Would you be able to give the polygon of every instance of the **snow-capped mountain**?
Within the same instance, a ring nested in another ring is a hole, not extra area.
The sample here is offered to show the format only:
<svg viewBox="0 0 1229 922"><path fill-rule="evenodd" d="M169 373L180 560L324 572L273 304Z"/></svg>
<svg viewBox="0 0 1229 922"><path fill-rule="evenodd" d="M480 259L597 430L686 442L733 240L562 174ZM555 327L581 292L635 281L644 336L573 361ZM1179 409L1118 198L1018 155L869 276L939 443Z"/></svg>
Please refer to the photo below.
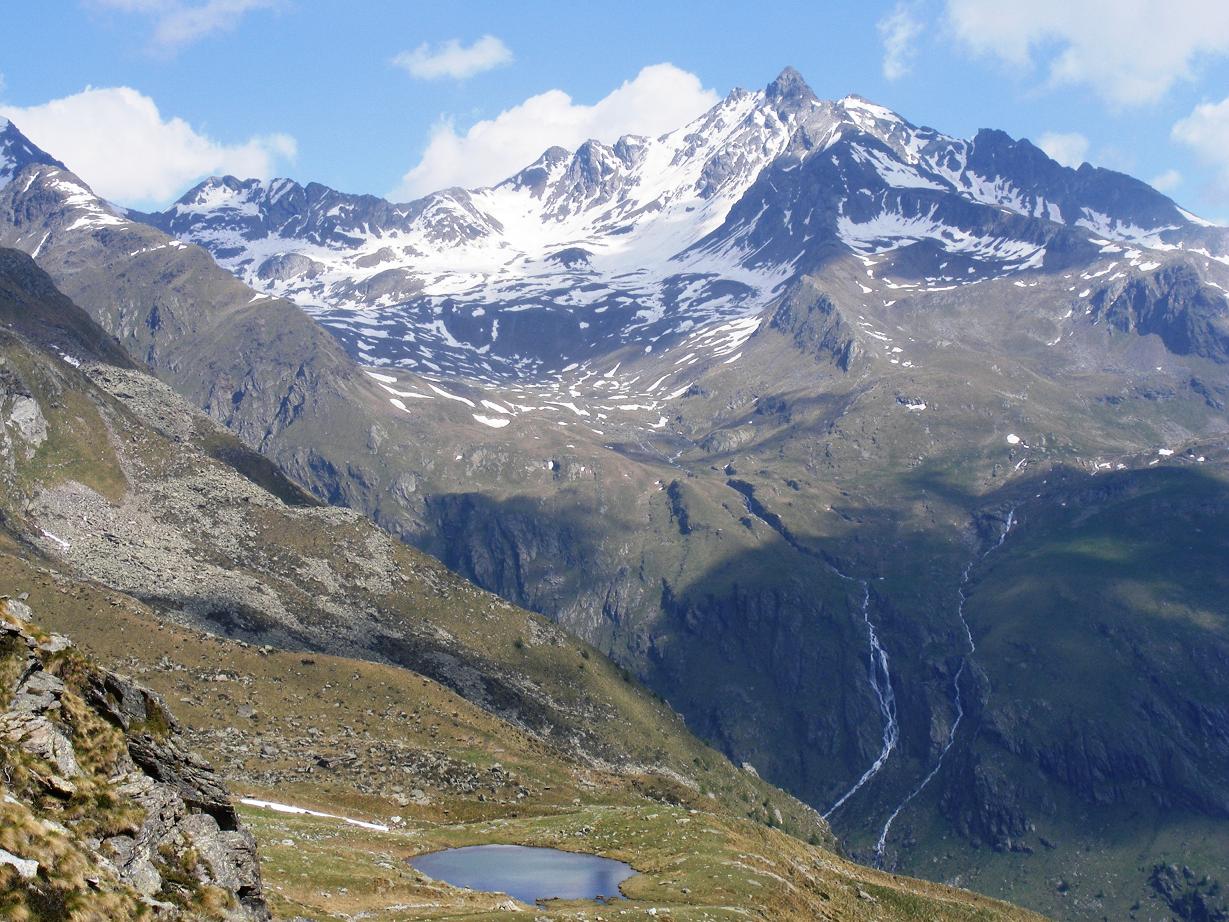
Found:
<svg viewBox="0 0 1229 922"><path fill-rule="evenodd" d="M917 126L861 97L819 101L796 71L789 68L761 92L737 90L694 122L658 138L626 136L610 146L591 140L572 152L553 147L516 175L490 189L447 189L406 205L337 192L317 184L213 178L199 184L168 211L143 218L182 239L205 247L226 267L258 290L297 301L337 334L359 361L485 381L532 381L599 358L658 351L706 329L727 329L759 315L788 282L848 258L888 260L904 293L976 284L1011 274L1091 263L1110 244L1130 244L1136 265L1146 263L1142 250L1183 250L1229 260L1229 232L1201 221L1137 179L1084 164L1078 171L1059 165L1027 141L986 129L967 141Z"/></svg>
<svg viewBox="0 0 1229 922"><path fill-rule="evenodd" d="M133 223L126 216L126 210L115 206L94 194L92 190L63 164L28 141L10 121L0 131L0 190L20 174L20 188L16 188L15 198L21 201L25 211L42 215L54 215L43 232L31 242L30 255L37 258L53 235L71 239L73 234ZM30 215L14 213L15 223L22 223ZM173 241L175 247L187 246L179 241Z"/></svg>
<svg viewBox="0 0 1229 922"><path fill-rule="evenodd" d="M33 144L6 118L0 116L0 188L7 184L22 168L31 163L49 164L62 168L64 165Z"/></svg>

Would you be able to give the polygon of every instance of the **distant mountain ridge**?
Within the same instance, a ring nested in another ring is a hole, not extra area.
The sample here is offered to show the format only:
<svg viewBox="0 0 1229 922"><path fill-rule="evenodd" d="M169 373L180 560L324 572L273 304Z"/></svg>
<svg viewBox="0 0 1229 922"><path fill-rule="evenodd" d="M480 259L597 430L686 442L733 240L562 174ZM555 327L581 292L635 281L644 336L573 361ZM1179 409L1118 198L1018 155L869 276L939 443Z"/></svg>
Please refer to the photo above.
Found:
<svg viewBox="0 0 1229 922"><path fill-rule="evenodd" d="M137 217L209 250L219 262L258 290L295 300L340 337L357 360L482 381L534 381L556 377L570 365L595 362L628 346L666 348L697 327L755 315L789 283L847 254L867 258L886 253L932 287L975 284L1003 275L1093 262L1108 242L1163 252L1182 250L1229 262L1229 231L1202 222L1136 178L1085 164L1077 170L1059 165L1027 141L986 129L967 142L917 125L859 96L820 101L791 67L760 92L736 90L694 122L658 138L626 136L611 145L589 140L572 152L552 147L528 167L493 188L444 190L404 205L279 178L268 183L226 177L206 179L165 212Z"/></svg>

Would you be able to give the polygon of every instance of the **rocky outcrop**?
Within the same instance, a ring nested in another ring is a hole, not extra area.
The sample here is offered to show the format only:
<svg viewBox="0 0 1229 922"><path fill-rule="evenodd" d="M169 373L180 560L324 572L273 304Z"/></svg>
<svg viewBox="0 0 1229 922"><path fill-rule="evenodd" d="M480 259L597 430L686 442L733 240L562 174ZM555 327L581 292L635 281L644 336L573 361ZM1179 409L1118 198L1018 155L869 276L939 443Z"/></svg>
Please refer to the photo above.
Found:
<svg viewBox="0 0 1229 922"><path fill-rule="evenodd" d="M263 262L257 270L257 277L263 280L272 281L283 281L299 278L316 278L325 267L318 262L300 254L290 253L274 255Z"/></svg>
<svg viewBox="0 0 1229 922"><path fill-rule="evenodd" d="M1107 286L1094 294L1092 299L1094 320L1103 320L1113 329L1126 333L1158 336L1170 351L1179 355L1196 355L1222 363L1229 362L1229 308L1221 291L1204 283L1194 268L1184 264L1174 264L1145 275L1124 280Z"/></svg>
<svg viewBox="0 0 1229 922"><path fill-rule="evenodd" d="M0 847L0 892L12 890L2 908L41 906L53 901L69 908L102 899L106 918L131 918L152 913L155 918L223 919L236 922L268 919L254 839L240 822L223 782L208 764L183 746L179 725L158 695L120 676L94 667L60 635L46 635L32 624L32 611L23 601L4 598L0 603L0 759L3 768Z"/></svg>
<svg viewBox="0 0 1229 922"><path fill-rule="evenodd" d="M12 471L19 455L27 461L47 439L47 423L39 405L24 386L19 378L0 361L0 465Z"/></svg>
<svg viewBox="0 0 1229 922"><path fill-rule="evenodd" d="M1229 922L1229 903L1219 881L1199 875L1188 866L1157 864L1153 868L1149 878L1149 885L1181 922Z"/></svg>
<svg viewBox="0 0 1229 922"><path fill-rule="evenodd" d="M831 299L819 290L808 280L804 279L793 287L781 300L771 316L769 326L788 337L800 351L818 361L830 361L843 371L848 371L858 352L852 329Z"/></svg>

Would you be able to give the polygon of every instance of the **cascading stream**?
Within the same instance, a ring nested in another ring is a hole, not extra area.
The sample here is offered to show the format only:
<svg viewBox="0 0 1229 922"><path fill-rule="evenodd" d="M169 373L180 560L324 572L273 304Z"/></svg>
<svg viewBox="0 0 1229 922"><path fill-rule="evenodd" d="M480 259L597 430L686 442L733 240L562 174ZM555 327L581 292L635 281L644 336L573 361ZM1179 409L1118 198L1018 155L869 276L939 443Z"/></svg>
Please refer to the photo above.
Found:
<svg viewBox="0 0 1229 922"><path fill-rule="evenodd" d="M957 732L965 714L960 684L962 676L969 659L976 650L976 645L964 612L966 597L965 591L974 565L1002 546L1015 523L1015 508L1013 507L1008 513L998 540L996 544L966 566L957 589L958 600L957 615L966 637L967 651L962 656L953 681L953 700L956 716L949 730L947 739L934 766L889 815L883 827L875 847L875 865L881 868L888 835L894 822L899 815L928 785L939 772L947 754L954 744Z"/></svg>
<svg viewBox="0 0 1229 922"><path fill-rule="evenodd" d="M881 645L874 626L869 617L870 592L868 584L864 579L861 583L864 594L861 611L867 629L870 648L869 680L884 722L881 751L872 764L849 790L844 793L822 816L827 819L881 770L899 740L899 725L897 719L895 694L891 682L888 655ZM845 574L837 572L843 579L849 579Z"/></svg>
<svg viewBox="0 0 1229 922"><path fill-rule="evenodd" d="M849 790L844 793L822 816L825 820L879 773L899 741L899 729L895 695L891 680L888 655L880 642L877 632L869 616L870 604L869 584L867 580L858 580L863 592L861 612L867 630L869 646L868 680L883 719L882 748L874 761ZM818 559L827 569L846 582L854 582L854 578L840 569L824 555L807 547L796 540L779 517L765 508L755 496L754 487L743 481L731 479L726 484L742 496L747 511L774 530L793 548L800 553Z"/></svg>

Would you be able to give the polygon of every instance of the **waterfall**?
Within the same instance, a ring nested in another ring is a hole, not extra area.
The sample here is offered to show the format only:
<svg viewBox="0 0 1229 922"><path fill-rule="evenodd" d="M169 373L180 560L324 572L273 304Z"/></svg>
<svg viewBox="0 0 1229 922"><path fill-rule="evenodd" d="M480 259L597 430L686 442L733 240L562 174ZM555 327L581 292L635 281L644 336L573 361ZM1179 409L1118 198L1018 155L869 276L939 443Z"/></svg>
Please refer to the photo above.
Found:
<svg viewBox="0 0 1229 922"><path fill-rule="evenodd" d="M1015 524L1015 507L1008 512L997 542L983 554L966 565L957 588L958 601L957 616L966 638L967 650L962 656L952 684L952 696L956 716L949 730L947 739L934 766L889 815L882 829L875 848L875 865L881 868L887 839L894 821L907 805L926 788L940 770L947 754L954 744L957 732L965 714L960 682L969 659L976 650L976 645L964 611L966 599L965 590L975 564L1003 545L1009 533Z"/></svg>
<svg viewBox="0 0 1229 922"><path fill-rule="evenodd" d="M882 747L878 756L852 787L841 796L822 816L826 819L840 807L879 772L896 746L899 739L899 725L897 720L895 695L891 682L888 655L881 645L875 628L869 617L870 599L869 584L864 579L861 583L863 593L861 611L867 631L869 644L868 678L883 719Z"/></svg>

